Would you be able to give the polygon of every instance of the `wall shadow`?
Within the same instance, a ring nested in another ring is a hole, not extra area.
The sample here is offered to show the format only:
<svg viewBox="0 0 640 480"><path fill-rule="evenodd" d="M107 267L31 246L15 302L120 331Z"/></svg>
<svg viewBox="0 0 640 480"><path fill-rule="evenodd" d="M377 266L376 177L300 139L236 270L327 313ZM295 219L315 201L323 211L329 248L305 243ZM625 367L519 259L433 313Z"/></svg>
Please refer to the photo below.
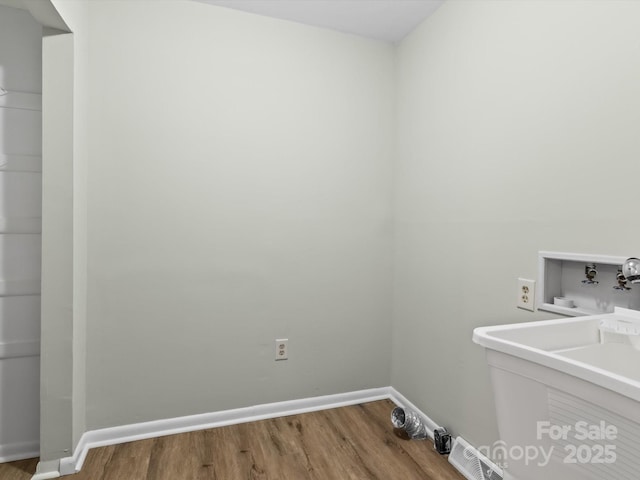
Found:
<svg viewBox="0 0 640 480"><path fill-rule="evenodd" d="M0 5L0 85L7 91L0 99L0 460L35 454L39 449L39 420L40 362L39 358L42 183L42 117L41 106L42 78L42 26L26 11ZM6 469L20 470L26 474L34 474L38 459L30 459L0 465L0 478L24 478L7 472Z"/></svg>

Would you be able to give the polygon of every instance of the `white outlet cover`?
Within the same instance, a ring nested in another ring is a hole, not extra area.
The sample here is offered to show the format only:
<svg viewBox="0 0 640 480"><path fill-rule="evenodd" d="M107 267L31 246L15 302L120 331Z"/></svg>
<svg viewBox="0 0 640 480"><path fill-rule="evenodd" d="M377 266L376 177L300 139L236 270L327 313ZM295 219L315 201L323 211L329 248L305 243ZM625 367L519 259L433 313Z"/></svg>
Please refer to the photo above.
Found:
<svg viewBox="0 0 640 480"><path fill-rule="evenodd" d="M518 278L517 303L517 307L523 309L531 311L535 311L535 280L526 279Z"/></svg>
<svg viewBox="0 0 640 480"><path fill-rule="evenodd" d="M288 358L288 339L275 339L275 361L285 360L289 359Z"/></svg>

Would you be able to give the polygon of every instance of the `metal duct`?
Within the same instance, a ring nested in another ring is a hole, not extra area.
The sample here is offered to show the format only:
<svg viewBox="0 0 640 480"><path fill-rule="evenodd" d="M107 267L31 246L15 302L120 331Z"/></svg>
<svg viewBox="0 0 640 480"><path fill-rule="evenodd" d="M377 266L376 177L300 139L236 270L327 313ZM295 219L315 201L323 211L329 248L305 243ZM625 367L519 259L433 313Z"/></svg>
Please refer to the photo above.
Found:
<svg viewBox="0 0 640 480"><path fill-rule="evenodd" d="M417 413L410 410L407 410L401 407L395 407L391 414L391 422L395 428L403 429L408 434L411 439L420 440L425 440L428 436L428 431L421 418Z"/></svg>

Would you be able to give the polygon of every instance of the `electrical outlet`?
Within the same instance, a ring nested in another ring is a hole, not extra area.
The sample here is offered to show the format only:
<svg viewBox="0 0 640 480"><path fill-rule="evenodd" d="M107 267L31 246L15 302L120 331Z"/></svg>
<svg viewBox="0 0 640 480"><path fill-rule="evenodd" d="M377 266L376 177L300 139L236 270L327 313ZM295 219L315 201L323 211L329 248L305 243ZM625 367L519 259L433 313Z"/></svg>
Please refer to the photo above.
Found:
<svg viewBox="0 0 640 480"><path fill-rule="evenodd" d="M276 339L275 342L276 345L275 358L276 361L283 360L288 360L288 339Z"/></svg>
<svg viewBox="0 0 640 480"><path fill-rule="evenodd" d="M535 281L533 280L518 278L517 307L523 309L531 311L535 311L534 303L535 299Z"/></svg>

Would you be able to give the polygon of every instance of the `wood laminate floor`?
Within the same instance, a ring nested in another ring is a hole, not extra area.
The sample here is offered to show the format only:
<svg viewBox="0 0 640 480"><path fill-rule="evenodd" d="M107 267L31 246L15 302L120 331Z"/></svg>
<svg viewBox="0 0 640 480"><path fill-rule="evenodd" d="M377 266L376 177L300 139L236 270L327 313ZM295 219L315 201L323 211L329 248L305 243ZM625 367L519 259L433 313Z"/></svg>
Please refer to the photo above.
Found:
<svg viewBox="0 0 640 480"><path fill-rule="evenodd" d="M157 438L93 449L89 453L80 473L65 478L72 480L369 480L465 480L448 462L446 457L435 453L431 441L411 441L391 427L390 413L395 405L387 400L364 404L219 428ZM0 465L0 480L28 480L35 470L36 459Z"/></svg>

